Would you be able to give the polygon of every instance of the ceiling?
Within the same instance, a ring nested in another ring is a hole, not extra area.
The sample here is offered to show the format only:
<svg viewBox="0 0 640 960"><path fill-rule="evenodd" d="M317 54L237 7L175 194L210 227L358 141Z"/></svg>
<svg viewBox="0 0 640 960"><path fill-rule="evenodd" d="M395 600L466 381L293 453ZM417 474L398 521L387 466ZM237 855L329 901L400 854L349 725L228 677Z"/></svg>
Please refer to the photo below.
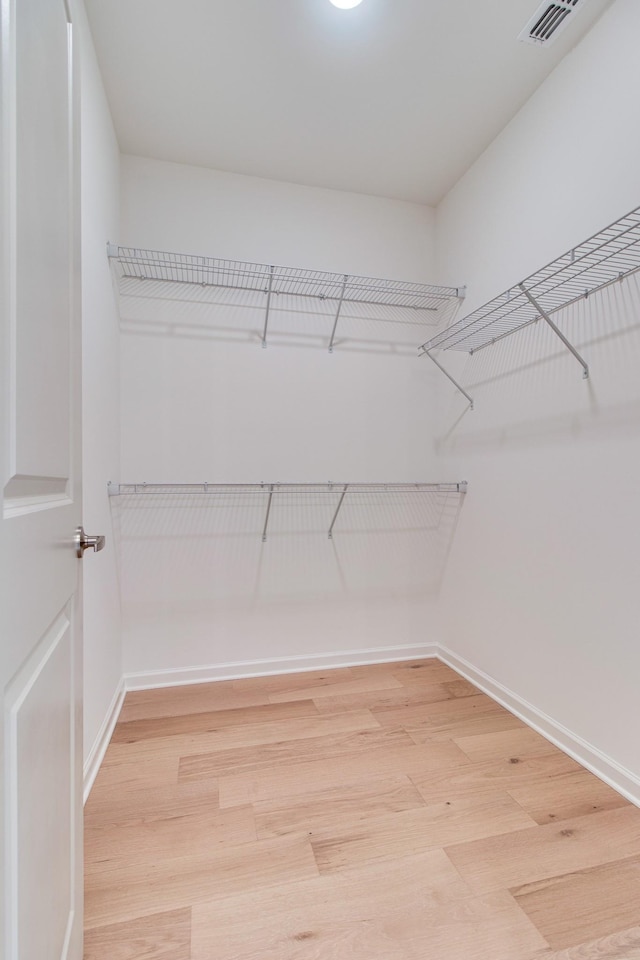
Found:
<svg viewBox="0 0 640 960"><path fill-rule="evenodd" d="M589 0L550 47L531 46L516 39L541 0L365 0L353 10L340 10L323 0L85 0L121 151L126 153L262 177L431 204L439 202L612 0Z"/></svg>

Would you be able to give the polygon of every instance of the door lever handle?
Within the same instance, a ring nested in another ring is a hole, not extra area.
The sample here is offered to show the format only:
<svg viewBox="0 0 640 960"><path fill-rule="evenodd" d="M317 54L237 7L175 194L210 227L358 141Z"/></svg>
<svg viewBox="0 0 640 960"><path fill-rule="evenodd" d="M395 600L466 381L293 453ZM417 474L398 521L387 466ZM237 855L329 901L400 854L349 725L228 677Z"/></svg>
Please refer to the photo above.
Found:
<svg viewBox="0 0 640 960"><path fill-rule="evenodd" d="M82 526L78 526L74 536L74 542L76 549L76 556L82 560L85 549L91 548L96 552L101 551L105 545L106 539L104 535L92 536L86 535Z"/></svg>

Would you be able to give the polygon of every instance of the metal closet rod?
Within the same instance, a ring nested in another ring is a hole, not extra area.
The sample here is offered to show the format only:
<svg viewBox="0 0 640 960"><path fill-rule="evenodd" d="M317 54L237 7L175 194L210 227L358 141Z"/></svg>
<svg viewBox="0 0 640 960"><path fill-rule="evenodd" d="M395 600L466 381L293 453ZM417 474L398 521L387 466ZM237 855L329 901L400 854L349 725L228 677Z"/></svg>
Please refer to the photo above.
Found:
<svg viewBox="0 0 640 960"><path fill-rule="evenodd" d="M328 539L333 539L333 530L340 511L348 492L407 493L448 493L467 494L467 481L438 483L411 482L317 483L269 483L225 484L204 482L197 484L150 484L145 482L129 484L109 482L108 491L110 496L138 495L147 497L159 494L194 495L236 494L240 493L249 494L264 493L267 497L266 511L262 533L262 541L266 543L274 493L295 492L303 493L312 492L339 493L339 498L328 531Z"/></svg>

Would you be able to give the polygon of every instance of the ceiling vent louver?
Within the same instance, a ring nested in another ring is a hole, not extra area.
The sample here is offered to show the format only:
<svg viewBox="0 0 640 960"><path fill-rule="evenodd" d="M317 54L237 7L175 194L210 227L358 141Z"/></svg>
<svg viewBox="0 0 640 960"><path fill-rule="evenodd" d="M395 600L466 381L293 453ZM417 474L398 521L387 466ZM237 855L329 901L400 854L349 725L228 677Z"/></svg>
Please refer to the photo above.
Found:
<svg viewBox="0 0 640 960"><path fill-rule="evenodd" d="M559 34L566 26L578 9L583 6L586 0L556 0L552 2L544 1L536 11L517 38L524 42L546 46L556 39Z"/></svg>

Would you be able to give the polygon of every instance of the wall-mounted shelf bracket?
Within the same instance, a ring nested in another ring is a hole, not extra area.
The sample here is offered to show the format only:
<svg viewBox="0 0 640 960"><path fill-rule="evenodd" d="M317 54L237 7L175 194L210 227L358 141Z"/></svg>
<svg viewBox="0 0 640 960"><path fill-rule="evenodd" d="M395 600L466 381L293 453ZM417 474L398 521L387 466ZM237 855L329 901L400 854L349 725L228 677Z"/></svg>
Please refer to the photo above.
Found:
<svg viewBox="0 0 640 960"><path fill-rule="evenodd" d="M440 364L426 347L423 347L421 351L420 355L426 355L441 371L450 381L466 398L469 402L472 411L474 408L474 403L473 399L446 369Z"/></svg>
<svg viewBox="0 0 640 960"><path fill-rule="evenodd" d="M333 354L333 348L335 335L341 311L348 279L348 275L344 275L344 277L338 303L334 322L329 345L329 352Z"/></svg>
<svg viewBox="0 0 640 960"><path fill-rule="evenodd" d="M267 538L267 532L272 502L274 489L274 484L270 485L267 506L265 519L262 536L262 542L266 542Z"/></svg>
<svg viewBox="0 0 640 960"><path fill-rule="evenodd" d="M335 511L332 519L328 533L328 537L330 540L333 539L333 529L339 512L344 500L349 485L345 484Z"/></svg>
<svg viewBox="0 0 640 960"><path fill-rule="evenodd" d="M564 335L537 301L521 282L518 286L527 299L556 335L581 365L583 369L583 379L589 379L589 369L587 364L570 342Z"/></svg>
<svg viewBox="0 0 640 960"><path fill-rule="evenodd" d="M270 266L269 271L269 277L267 291L266 290L267 296L264 327L262 339L262 347L266 349L267 343L267 331L273 284L274 267Z"/></svg>

